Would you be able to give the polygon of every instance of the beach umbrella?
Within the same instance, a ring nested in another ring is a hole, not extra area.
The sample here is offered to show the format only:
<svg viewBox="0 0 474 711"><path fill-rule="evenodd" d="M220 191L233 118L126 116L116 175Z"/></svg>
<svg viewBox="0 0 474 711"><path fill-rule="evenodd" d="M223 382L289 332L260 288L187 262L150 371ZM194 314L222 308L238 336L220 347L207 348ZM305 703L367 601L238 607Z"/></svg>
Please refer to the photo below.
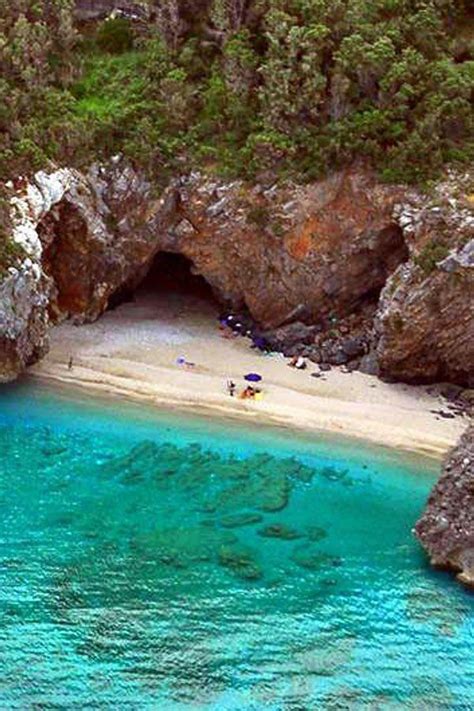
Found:
<svg viewBox="0 0 474 711"><path fill-rule="evenodd" d="M256 373L250 373L246 375L245 374L244 379L249 382L258 382L262 380L262 376Z"/></svg>

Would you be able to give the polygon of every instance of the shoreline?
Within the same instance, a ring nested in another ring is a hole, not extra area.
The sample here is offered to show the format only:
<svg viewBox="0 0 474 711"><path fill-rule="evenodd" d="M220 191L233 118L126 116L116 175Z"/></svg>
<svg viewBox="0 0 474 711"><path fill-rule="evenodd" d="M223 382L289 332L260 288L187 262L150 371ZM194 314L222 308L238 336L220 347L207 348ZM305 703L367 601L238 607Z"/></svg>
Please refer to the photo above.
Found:
<svg viewBox="0 0 474 711"><path fill-rule="evenodd" d="M371 436L365 432L361 433L348 427L340 428L297 424L294 420L281 418L274 412L264 416L262 411L239 410L209 403L197 403L193 400L172 400L113 386L108 382L101 383L95 380L78 380L71 378L64 378L59 375L31 374L26 379L35 385L44 386L51 394L80 397L87 401L90 396L110 406L115 400L135 407L143 405L151 412L162 414L170 414L176 417L180 414L201 419L207 418L223 424L230 423L255 428L259 430L276 429L282 434L297 438L302 437L306 443L310 436L321 437L326 436L346 445L357 443L362 447L366 446L401 455L425 459L435 462L440 462L453 445L446 440L446 445L437 439L431 443L419 442L414 438L409 442L405 441L396 443L395 439L383 438L378 431Z"/></svg>
<svg viewBox="0 0 474 711"><path fill-rule="evenodd" d="M374 377L334 368L319 379L310 376L318 368L309 363L306 371L294 371L281 356L264 356L251 350L246 339L224 340L216 327L215 314L208 304L180 296L163 301L148 295L105 314L98 322L78 327L65 323L53 330L51 350L44 360L29 370L30 377L57 387L72 387L81 391L122 398L154 407L278 427L304 433L323 433L439 459L454 445L468 424L467 418L442 419L431 412L445 405L437 395L430 394L427 388L383 383ZM231 377L242 389L244 372L255 371L263 375L263 401L248 401L230 397L225 389L226 380ZM197 365L191 369L181 368L175 361L183 355ZM68 361L73 354L73 368L69 370Z"/></svg>

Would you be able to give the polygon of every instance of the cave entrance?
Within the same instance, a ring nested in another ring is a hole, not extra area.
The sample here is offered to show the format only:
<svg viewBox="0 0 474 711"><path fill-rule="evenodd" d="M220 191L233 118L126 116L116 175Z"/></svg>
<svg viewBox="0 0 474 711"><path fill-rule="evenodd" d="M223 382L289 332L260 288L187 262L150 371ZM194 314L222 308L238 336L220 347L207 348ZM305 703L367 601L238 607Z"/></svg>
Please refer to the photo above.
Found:
<svg viewBox="0 0 474 711"><path fill-rule="evenodd" d="M158 252L152 261L143 278L136 284L128 284L119 289L109 300L109 309L115 309L123 304L131 302L146 303L169 301L180 302L184 305L193 304L198 308L200 304L207 311L213 310L217 313L220 307L220 303L209 283L200 275L193 273L193 263L183 255L169 252Z"/></svg>

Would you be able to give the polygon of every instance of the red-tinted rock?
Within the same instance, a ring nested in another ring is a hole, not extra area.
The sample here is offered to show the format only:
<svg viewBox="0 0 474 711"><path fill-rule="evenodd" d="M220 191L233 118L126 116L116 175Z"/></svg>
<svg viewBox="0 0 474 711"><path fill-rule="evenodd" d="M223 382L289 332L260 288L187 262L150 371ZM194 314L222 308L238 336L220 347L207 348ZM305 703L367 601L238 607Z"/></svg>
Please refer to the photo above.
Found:
<svg viewBox="0 0 474 711"><path fill-rule="evenodd" d="M236 305L245 303L256 320L266 327L277 327L297 310L306 322L314 322L329 314L346 315L382 288L388 276L408 255L401 231L392 218L393 206L403 195L402 189L378 185L370 173L352 170L335 173L326 180L307 186L275 187L265 190L240 183L222 184L194 175L184 180L180 188L180 209L183 219L169 236L165 248L185 254L219 293Z"/></svg>
<svg viewBox="0 0 474 711"><path fill-rule="evenodd" d="M377 355L381 375L410 382L445 380L467 385L474 384L474 218L473 205L466 198L472 179L468 176L451 176L447 181L439 184L432 196L413 194L408 202L399 208L398 217L411 253L411 260L397 269L382 292L375 324L378 337Z"/></svg>

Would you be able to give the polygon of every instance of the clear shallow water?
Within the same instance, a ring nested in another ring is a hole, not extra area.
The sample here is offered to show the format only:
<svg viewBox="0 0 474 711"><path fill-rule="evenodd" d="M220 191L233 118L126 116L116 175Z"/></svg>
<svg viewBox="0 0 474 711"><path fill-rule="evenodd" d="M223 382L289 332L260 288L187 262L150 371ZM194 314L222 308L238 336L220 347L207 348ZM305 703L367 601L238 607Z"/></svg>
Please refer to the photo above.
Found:
<svg viewBox="0 0 474 711"><path fill-rule="evenodd" d="M437 473L434 464L347 442L296 439L280 432L147 412L142 408L58 397L30 385L0 390L0 708L217 709L296 710L317 709L474 709L473 598L447 576L431 571L410 532Z"/></svg>

